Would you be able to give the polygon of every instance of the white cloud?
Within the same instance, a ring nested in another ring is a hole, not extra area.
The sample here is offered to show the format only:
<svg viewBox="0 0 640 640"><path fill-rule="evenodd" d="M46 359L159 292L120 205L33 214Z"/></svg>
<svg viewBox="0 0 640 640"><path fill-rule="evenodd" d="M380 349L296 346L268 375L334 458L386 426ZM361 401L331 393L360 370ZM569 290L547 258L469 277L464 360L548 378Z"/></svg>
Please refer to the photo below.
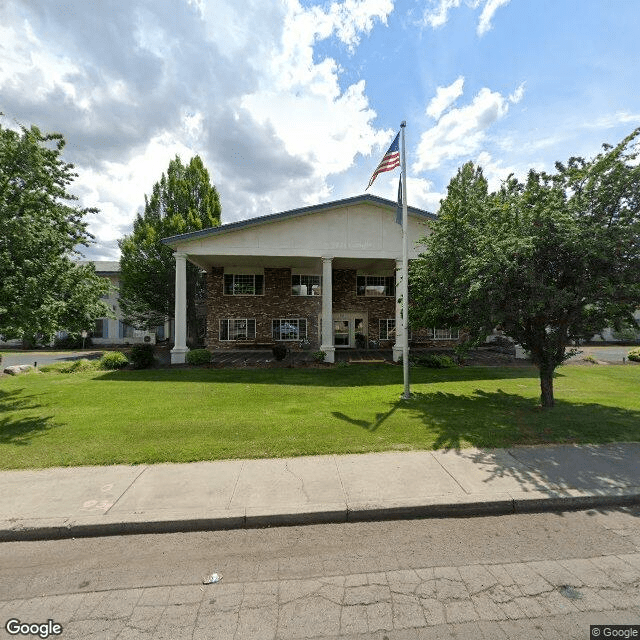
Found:
<svg viewBox="0 0 640 640"><path fill-rule="evenodd" d="M407 200L410 205L435 213L439 210L440 201L446 194L433 190L434 184L430 181L423 178L413 177L409 176L407 182Z"/></svg>
<svg viewBox="0 0 640 640"><path fill-rule="evenodd" d="M461 76L447 87L437 87L436 96L431 100L426 110L426 114L437 120L448 107L452 105L463 92L464 78Z"/></svg>
<svg viewBox="0 0 640 640"><path fill-rule="evenodd" d="M457 109L453 109L442 116L436 125L422 134L417 150L417 159L412 168L416 172L437 168L444 161L474 154L478 152L486 137L486 130L495 122L501 118L508 112L509 104L507 99L498 92L493 92L487 88L482 88L470 104Z"/></svg>
<svg viewBox="0 0 640 640"><path fill-rule="evenodd" d="M607 129L616 127L620 125L629 124L640 124L640 113L635 114L625 111L621 111L614 114L602 116L594 121L585 124L585 128Z"/></svg>
<svg viewBox="0 0 640 640"><path fill-rule="evenodd" d="M348 0L341 4L333 2L326 11L317 6L304 10L296 0L289 0L281 43L275 55L266 63L258 91L243 95L241 103L256 121L273 127L275 133L283 142L288 153L305 159L312 167L317 177L323 179L328 175L346 170L352 163L356 153L369 154L374 145L383 143L389 132L375 130L371 124L376 114L369 106L364 81L354 83L341 93L338 81L339 67L333 59L327 58L317 63L313 61L314 43L335 34L348 46L356 45L360 34L371 30L374 18L385 23L387 14L392 8L392 3L385 0L359 2Z"/></svg>
<svg viewBox="0 0 640 640"><path fill-rule="evenodd" d="M514 104L516 104L520 102L524 96L526 82L522 82L516 89L509 97L509 101Z"/></svg>
<svg viewBox="0 0 640 640"><path fill-rule="evenodd" d="M425 24L430 26L435 29L443 26L447 23L450 11L459 8L463 0L437 0L437 5L435 0L431 0L430 4L425 10L423 20ZM508 4L511 0L468 0L464 3L467 7L474 10L482 5L482 9L477 27L477 32L478 36L482 36L491 29L491 21L494 15L499 8Z"/></svg>
<svg viewBox="0 0 640 640"><path fill-rule="evenodd" d="M491 21L494 15L499 8L508 4L511 0L487 0L486 4L485 4L481 13L477 29L478 36L481 36L491 29Z"/></svg>
<svg viewBox="0 0 640 640"><path fill-rule="evenodd" d="M317 42L331 38L351 52L377 24L385 25L394 0L335 0L328 5L303 7L298 0L248 0L240 4L231 0L155 1L115 0L111 3L88 3L84 0L69 0L65 3L23 3L18 0L7 0L0 4L0 106L10 119L39 124L43 131L62 131L67 141L64 158L74 163L80 176L74 185L84 206L97 206L103 211L90 221L90 228L102 245L89 250L94 256L113 257L115 242L128 228L152 187L177 152L185 160L200 154L220 192L225 222L321 201L332 195L326 179L350 168L358 154L368 155L387 140L390 132L377 130L363 80L343 88L339 82L342 70L333 58L315 59Z"/></svg>
<svg viewBox="0 0 640 640"><path fill-rule="evenodd" d="M507 178L512 174L523 183L526 180L529 170L544 171L553 168L540 161L531 163L527 161L521 162L512 162L508 165L504 165L501 159L494 159L489 152L481 151L474 160L475 164L483 169L483 175L487 179L490 192L498 190L503 182Z"/></svg>
<svg viewBox="0 0 640 640"><path fill-rule="evenodd" d="M439 0L438 6L434 9L426 8L424 16L425 23L429 25L433 28L438 28L447 23L449 11L459 7L461 3L461 0ZM433 8L433 1L431 5Z"/></svg>

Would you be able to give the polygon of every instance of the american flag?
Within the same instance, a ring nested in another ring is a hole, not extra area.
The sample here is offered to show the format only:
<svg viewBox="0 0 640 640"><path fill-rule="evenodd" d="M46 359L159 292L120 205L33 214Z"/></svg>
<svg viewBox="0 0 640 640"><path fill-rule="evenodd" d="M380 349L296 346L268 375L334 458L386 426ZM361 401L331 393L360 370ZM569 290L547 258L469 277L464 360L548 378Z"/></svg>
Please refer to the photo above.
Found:
<svg viewBox="0 0 640 640"><path fill-rule="evenodd" d="M380 173L393 170L400 165L399 138L399 132L382 159L372 176L366 189L368 189L373 183L376 178Z"/></svg>

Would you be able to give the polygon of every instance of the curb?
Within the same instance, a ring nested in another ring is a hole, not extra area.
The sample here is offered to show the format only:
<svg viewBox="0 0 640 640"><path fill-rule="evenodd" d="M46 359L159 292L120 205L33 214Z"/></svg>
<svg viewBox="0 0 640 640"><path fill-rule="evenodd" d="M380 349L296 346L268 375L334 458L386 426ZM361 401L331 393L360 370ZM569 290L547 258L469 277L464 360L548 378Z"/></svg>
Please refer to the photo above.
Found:
<svg viewBox="0 0 640 640"><path fill-rule="evenodd" d="M452 496L442 496L418 503L414 501L397 501L391 504L316 505L300 509L295 507L267 510L238 510L227 515L194 517L157 518L140 516L124 520L101 521L43 520L4 521L0 526L0 542L37 541L90 537L194 532L336 523L363 522L403 519L459 517L473 517L622 507L640 504L640 489L630 490L613 490L597 494L568 490L563 494L550 495L521 493L516 496L505 494L488 498L467 496L452 500Z"/></svg>

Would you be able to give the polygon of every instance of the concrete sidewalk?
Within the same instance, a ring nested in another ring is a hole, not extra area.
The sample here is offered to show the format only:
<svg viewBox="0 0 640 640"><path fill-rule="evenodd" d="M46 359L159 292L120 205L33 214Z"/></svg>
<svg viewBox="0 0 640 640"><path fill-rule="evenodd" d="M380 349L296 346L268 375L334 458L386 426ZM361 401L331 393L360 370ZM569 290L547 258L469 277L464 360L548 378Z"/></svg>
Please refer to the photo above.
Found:
<svg viewBox="0 0 640 640"><path fill-rule="evenodd" d="M90 467L0 472L0 541L125 534L171 532L415 517L458 516L618 506L640 502L640 442L605 445L566 445L483 450L397 452L351 455L128 466Z"/></svg>

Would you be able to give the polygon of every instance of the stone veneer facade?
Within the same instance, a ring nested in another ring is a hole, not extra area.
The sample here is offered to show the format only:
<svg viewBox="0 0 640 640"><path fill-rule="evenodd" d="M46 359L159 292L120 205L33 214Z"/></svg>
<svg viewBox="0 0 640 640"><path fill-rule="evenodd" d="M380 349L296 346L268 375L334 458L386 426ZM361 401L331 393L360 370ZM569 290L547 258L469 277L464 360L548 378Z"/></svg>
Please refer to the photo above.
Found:
<svg viewBox="0 0 640 640"><path fill-rule="evenodd" d="M207 321L206 346L210 349L230 349L259 344L273 344L272 320L279 318L307 318L307 338L312 349L318 349L320 345L319 317L322 311L322 297L292 296L291 268L264 268L264 296L245 296L223 295L224 268L213 267L207 275ZM366 312L368 316L368 340L379 340L379 319L395 317L395 297L370 297L356 296L356 270L333 269L333 314ZM219 335L221 318L256 318L256 339L247 341L221 341ZM386 346L392 346L390 341Z"/></svg>

